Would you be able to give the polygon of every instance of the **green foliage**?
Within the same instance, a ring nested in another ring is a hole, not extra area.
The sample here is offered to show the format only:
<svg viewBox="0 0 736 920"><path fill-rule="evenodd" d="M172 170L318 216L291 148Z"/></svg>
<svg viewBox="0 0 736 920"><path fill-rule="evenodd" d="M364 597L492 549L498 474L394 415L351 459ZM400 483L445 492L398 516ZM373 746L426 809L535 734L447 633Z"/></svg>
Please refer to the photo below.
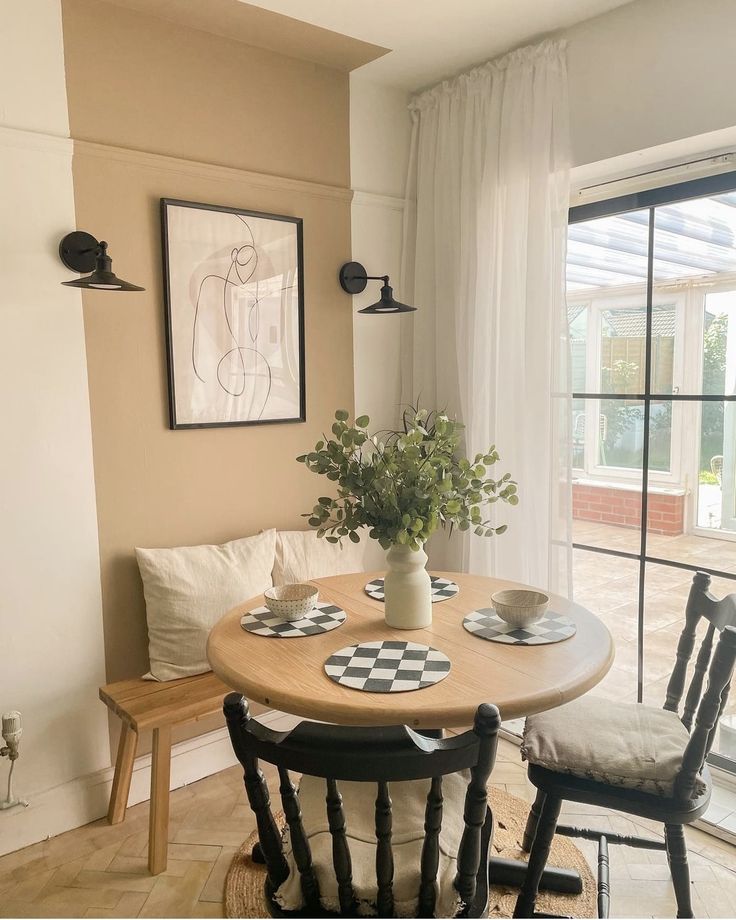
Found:
<svg viewBox="0 0 736 920"><path fill-rule="evenodd" d="M623 400L609 400L601 402L601 413L606 416L607 422L606 426L605 455L607 462L615 464L615 450L625 432L631 429L641 416L641 408L636 404L631 404ZM640 374L638 363L621 360L615 360L611 367L601 367L603 392L620 393L636 392Z"/></svg>
<svg viewBox="0 0 736 920"><path fill-rule="evenodd" d="M728 313L717 314L708 324L708 317L706 313L706 328L704 333L703 370L703 394L721 394L725 392L726 351L728 327ZM723 453L724 419L724 403L719 401L709 401L702 404L701 415L701 447L700 470L710 471L710 461L712 456Z"/></svg>
<svg viewBox="0 0 736 920"><path fill-rule="evenodd" d="M312 471L337 484L337 497L319 497L311 513L305 515L320 537L337 544L344 537L358 543L360 528L369 527L369 535L385 549L398 543L417 551L438 528L473 529L475 534L486 537L505 532L507 525L495 526L483 516L482 508L500 501L513 505L518 504L517 485L508 472L495 481L486 472L500 458L494 446L471 461L459 454L463 425L441 413L412 408L404 413L403 429L371 435L368 430L370 419L365 414L349 424L346 410L337 410L332 428L333 437L319 441L313 451L296 459Z"/></svg>

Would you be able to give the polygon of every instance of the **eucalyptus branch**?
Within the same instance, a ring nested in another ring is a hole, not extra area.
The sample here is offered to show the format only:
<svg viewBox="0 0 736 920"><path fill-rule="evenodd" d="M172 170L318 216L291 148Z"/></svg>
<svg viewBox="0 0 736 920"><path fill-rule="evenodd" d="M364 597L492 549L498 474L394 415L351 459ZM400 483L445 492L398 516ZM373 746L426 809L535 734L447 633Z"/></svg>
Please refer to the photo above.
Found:
<svg viewBox="0 0 736 920"><path fill-rule="evenodd" d="M332 428L333 437L320 440L313 451L296 459L337 485L337 497L322 496L307 517L320 536L336 543L346 536L358 543L363 527L386 548L397 543L417 550L439 527L466 531L472 528L477 535L488 536L502 533L507 525L498 526L483 516L480 509L501 501L511 505L518 504L517 486L508 472L496 481L488 475L488 469L500 459L494 445L484 454L477 454L472 462L459 454L463 426L443 413L415 408L404 412L402 418L403 429L386 431L372 436L368 430L369 418L363 415L350 424L346 410L337 410Z"/></svg>

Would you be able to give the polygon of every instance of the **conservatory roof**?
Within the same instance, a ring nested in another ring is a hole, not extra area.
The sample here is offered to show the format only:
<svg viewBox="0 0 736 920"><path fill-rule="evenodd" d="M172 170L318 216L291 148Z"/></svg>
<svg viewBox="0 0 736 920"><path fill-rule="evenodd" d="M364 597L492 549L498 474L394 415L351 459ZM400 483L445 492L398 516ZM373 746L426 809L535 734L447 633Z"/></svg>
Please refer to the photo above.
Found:
<svg viewBox="0 0 736 920"><path fill-rule="evenodd" d="M736 191L656 208L654 239L654 282L674 281L736 271ZM568 231L567 286L569 292L645 283L647 275L648 226L649 216L647 209L571 224Z"/></svg>

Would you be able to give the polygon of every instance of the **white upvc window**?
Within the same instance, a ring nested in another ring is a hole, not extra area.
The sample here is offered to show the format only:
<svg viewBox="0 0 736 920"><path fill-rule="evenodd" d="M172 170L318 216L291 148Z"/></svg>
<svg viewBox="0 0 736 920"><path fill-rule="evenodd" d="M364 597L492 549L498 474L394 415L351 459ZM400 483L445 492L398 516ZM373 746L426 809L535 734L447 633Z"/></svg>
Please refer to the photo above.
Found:
<svg viewBox="0 0 736 920"><path fill-rule="evenodd" d="M641 481L642 470L644 404L633 397L644 392L646 308L646 289L634 291L629 286L619 294L610 289L592 296L569 298L574 392L583 389L587 393L631 394L633 399L597 399L573 400L573 468L587 478L628 482ZM668 291L654 293L652 392L663 396L651 406L650 480L670 487L681 485L681 464L681 405L665 398L683 389L684 355L685 292Z"/></svg>

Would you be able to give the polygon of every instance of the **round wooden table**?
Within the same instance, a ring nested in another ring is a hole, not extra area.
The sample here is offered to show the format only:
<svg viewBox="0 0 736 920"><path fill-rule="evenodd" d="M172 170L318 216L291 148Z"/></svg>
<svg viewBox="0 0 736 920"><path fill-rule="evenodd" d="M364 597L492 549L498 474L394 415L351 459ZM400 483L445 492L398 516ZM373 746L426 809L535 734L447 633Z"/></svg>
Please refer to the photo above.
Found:
<svg viewBox="0 0 736 920"><path fill-rule="evenodd" d="M256 597L226 614L210 633L207 649L210 666L223 682L252 700L288 713L339 724L362 725L406 724L415 728L440 729L471 725L479 703L495 703L506 720L553 708L584 694L603 678L614 660L612 636L602 622L585 608L559 597L552 597L551 608L573 619L578 629L573 638L542 646L514 646L486 641L467 632L461 624L465 615L473 610L490 606L490 596L497 589L522 586L502 580L456 573L438 573L457 582L461 590L456 597L433 604L433 623L429 628L409 631L389 628L384 621L384 603L370 599L364 592L365 584L382 573L358 573L315 580L321 599L339 605L348 614L345 624L329 632L304 638L279 639L255 635L240 628L241 614L263 604L263 596ZM356 643L389 639L426 643L445 653L452 663L449 676L436 685L415 691L395 693L370 693L337 685L325 675L324 661L337 650Z"/></svg>

